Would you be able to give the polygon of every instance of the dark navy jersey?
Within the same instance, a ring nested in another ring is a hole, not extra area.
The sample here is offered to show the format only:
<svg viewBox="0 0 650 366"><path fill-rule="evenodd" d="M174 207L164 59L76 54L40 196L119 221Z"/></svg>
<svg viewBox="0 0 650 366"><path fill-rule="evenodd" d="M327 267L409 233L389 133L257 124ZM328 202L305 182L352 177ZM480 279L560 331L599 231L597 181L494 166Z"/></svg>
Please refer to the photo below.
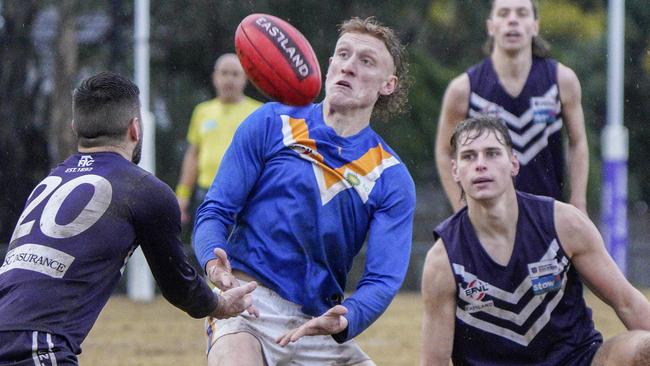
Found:
<svg viewBox="0 0 650 366"><path fill-rule="evenodd" d="M179 240L180 228L180 215L177 202L171 189L154 176L115 153L104 152L89 154L75 154L53 170L51 174L39 183L31 194L17 224L0 271L0 331L30 330L47 332L65 337L76 354L80 352L80 344L87 335L123 272L126 262L136 247L140 245L164 296L172 303L194 317L206 317L216 306L216 299L206 284L189 263Z"/></svg>
<svg viewBox="0 0 650 366"><path fill-rule="evenodd" d="M563 249L555 229L553 199L517 192L519 212L515 241L511 258L506 266L496 263L481 245L470 221L466 207L437 227L434 232L434 236L443 240L456 282L457 304L452 358L455 365L568 365L587 364L602 340L600 333L594 327L590 310L584 302L582 285L575 269Z"/></svg>
<svg viewBox="0 0 650 366"><path fill-rule="evenodd" d="M563 125L561 105L557 80L557 62L551 59L534 57L531 69L521 93L517 96L510 96L500 82L489 57L467 71L470 82L470 94L468 116L488 115L499 118L509 130L515 152L521 164L520 172L515 179L515 187L519 190L539 195L549 196L561 200L564 181L564 157L561 130Z"/></svg>

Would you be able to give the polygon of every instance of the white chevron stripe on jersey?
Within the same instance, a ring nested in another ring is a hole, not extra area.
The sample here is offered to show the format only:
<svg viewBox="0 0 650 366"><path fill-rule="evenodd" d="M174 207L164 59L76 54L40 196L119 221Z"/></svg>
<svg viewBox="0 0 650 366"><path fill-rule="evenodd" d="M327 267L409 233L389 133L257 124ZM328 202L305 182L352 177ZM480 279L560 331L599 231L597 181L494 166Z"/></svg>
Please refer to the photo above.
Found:
<svg viewBox="0 0 650 366"><path fill-rule="evenodd" d="M528 290L532 287L532 283L529 277L527 275L514 292L508 292L488 283L489 287L487 293L491 296L512 304L517 304ZM452 265L454 273L462 277L466 284L474 280L479 280L475 275L465 270L464 266L454 263ZM547 251L539 261L543 261L555 258L559 249L559 244L555 238L550 244ZM480 280L483 282L486 283L488 282Z"/></svg>
<svg viewBox="0 0 650 366"><path fill-rule="evenodd" d="M508 124L520 130L533 121L533 109L531 105L524 113L522 113L519 117L506 110L501 106L482 97L476 93L472 92L470 96L470 105L477 107L478 111L470 109L470 117L474 117L481 114L479 111L482 110L489 109L490 106L498 106L498 116ZM543 97L556 99L558 94L558 88L556 84L554 84L544 93ZM561 104L558 100L556 104L555 112L559 115L561 111Z"/></svg>
<svg viewBox="0 0 650 366"><path fill-rule="evenodd" d="M562 298L563 296L567 278L566 275L563 279L562 286L556 295L548 304L544 312L532 325L524 335L515 332L509 329L501 327L483 320L475 318L470 314L457 307L456 316L466 323L474 327L482 330L508 339L521 345L526 346L533 340L550 320L551 314Z"/></svg>
<svg viewBox="0 0 650 366"><path fill-rule="evenodd" d="M548 145L548 137L562 128L563 123L562 119L558 119L552 124L547 126L543 133L545 135L539 138L536 142L528 147L525 151L521 151L515 148L515 152L519 161L521 165L526 165L542 150ZM514 134L510 131L511 136Z"/></svg>
<svg viewBox="0 0 650 366"><path fill-rule="evenodd" d="M527 321L534 310L541 304L548 294L546 294L539 296L534 296L519 313L517 313L496 307L485 307L481 309L481 311L495 317L506 320L519 326L523 325ZM464 291L459 291L460 297L463 301L476 304L481 302L477 302L469 296L466 295ZM559 270L561 273L568 264L568 260L565 256L558 265ZM528 285L525 292L529 289L532 284L528 275L522 283ZM489 288L491 289L492 285L479 279L482 282L488 284L488 294L490 294ZM498 298L497 296L493 296L494 298ZM564 286L565 282L561 285Z"/></svg>
<svg viewBox="0 0 650 366"><path fill-rule="evenodd" d="M519 118L499 105L496 109L496 114L500 119L504 121L509 128L510 135L514 145L516 146L515 150L521 164L525 165L531 161L536 155L548 145L548 137L561 129L563 125L563 121L561 117L561 104L558 100L555 104L555 112L559 118L551 124L537 123L533 122L534 111L531 105ZM469 117L476 117L481 115L480 110L494 110L490 106L497 105L473 92L470 94L470 103L480 111L469 109ZM557 99L558 91L557 85L553 84L549 89L542 97ZM524 150L523 147L527 145L542 133L544 134L533 144ZM517 133L512 129L521 130L526 130L521 133Z"/></svg>
<svg viewBox="0 0 650 366"><path fill-rule="evenodd" d="M563 295L568 276L564 275L561 288L547 305L544 311L523 336L509 329L501 327L483 320L476 318L460 306L457 306L456 315L466 323L481 330L507 338L524 345L528 344L550 320L550 314L555 308ZM456 275L460 275L466 283L477 280L487 285L487 293L494 298L513 304L518 304L524 294L528 292L532 286L531 278L527 275L514 292L505 291L479 278L475 275L466 271L463 266L456 264L451 264ZM531 315L542 303L549 294L535 296L517 313L497 307L481 307L480 311L496 318L502 319L519 326L528 321ZM544 261L556 258L559 248L559 244L555 238L550 244L546 253L538 261ZM461 300L471 304L480 304L481 302L475 300L466 294L459 285L459 296ZM564 255L558 266L560 273L570 266L568 258Z"/></svg>

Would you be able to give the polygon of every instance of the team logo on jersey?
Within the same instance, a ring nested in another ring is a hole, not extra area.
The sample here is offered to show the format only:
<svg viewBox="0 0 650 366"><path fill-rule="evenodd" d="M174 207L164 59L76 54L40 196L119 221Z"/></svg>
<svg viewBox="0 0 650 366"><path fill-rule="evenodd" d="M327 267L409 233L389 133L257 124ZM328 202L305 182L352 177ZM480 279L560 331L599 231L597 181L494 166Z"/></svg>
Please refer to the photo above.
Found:
<svg viewBox="0 0 650 366"><path fill-rule="evenodd" d="M82 155L78 163L78 167L91 167L94 162L94 160L91 155Z"/></svg>
<svg viewBox="0 0 650 366"><path fill-rule="evenodd" d="M400 162L379 144L367 150L362 156L339 167L332 167L318 151L315 140L310 138L308 125L304 119L296 119L286 115L281 116L283 125L282 129L284 145L298 153L301 158L311 162L320 193L322 205L326 204L339 193L351 188L355 190L363 202L367 201L376 181L380 178L384 170Z"/></svg>
<svg viewBox="0 0 650 366"><path fill-rule="evenodd" d="M357 186L362 183L361 182L357 175L351 172L349 172L345 175L345 179L350 185L355 186Z"/></svg>
<svg viewBox="0 0 650 366"><path fill-rule="evenodd" d="M531 106L533 113L533 122L535 123L550 124L556 121L557 117L556 108L556 100L552 97L543 96L541 97L531 97Z"/></svg>
<svg viewBox="0 0 650 366"><path fill-rule="evenodd" d="M560 267L556 259L552 259L528 264L528 269L532 284L533 293L536 295L541 295L559 290L562 284L562 279L560 273Z"/></svg>

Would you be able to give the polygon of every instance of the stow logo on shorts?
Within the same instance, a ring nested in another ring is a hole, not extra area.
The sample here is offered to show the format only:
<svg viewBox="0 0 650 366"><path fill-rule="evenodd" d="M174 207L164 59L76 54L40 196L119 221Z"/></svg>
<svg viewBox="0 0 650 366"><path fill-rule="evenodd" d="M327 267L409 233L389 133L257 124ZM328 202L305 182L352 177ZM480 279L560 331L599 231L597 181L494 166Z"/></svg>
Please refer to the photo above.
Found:
<svg viewBox="0 0 650 366"><path fill-rule="evenodd" d="M0 274L15 269L21 269L35 271L49 276L55 278L62 278L65 274L75 258L67 253L46 246L35 244L25 244L11 250L7 253L3 264L0 268Z"/></svg>
<svg viewBox="0 0 650 366"><path fill-rule="evenodd" d="M535 273L545 276L559 276L559 284L554 293L548 290L538 294L534 287L531 275L526 275L512 293L488 282L485 278L479 279L476 274L468 272L462 264L452 263L453 272L459 287L456 312L456 317L467 325L498 336L508 339L521 345L526 346L540 333L550 320L551 314L563 298L570 264L567 257L559 253L559 244L554 238L546 252L539 261L529 266L529 273L534 268ZM485 301L485 295L489 295L490 301ZM527 296L532 291L536 296Z"/></svg>
<svg viewBox="0 0 650 366"><path fill-rule="evenodd" d="M283 33L272 21L262 16L255 21L255 25L260 29L265 36L271 40L287 61L292 67L293 72L299 80L302 80L309 76L312 72L301 51L296 45L296 44L288 35Z"/></svg>
<svg viewBox="0 0 650 366"><path fill-rule="evenodd" d="M362 202L366 203L375 183L380 177L384 170L400 163L397 159L388 152L379 144L375 147L370 149L359 158L340 167L334 168L327 165L322 155L318 153L315 140L310 138L307 124L304 119L295 119L283 114L281 117L283 125L282 130L284 138L283 144L298 153L300 157L311 162L318 184L323 206L341 192L352 187L359 195Z"/></svg>

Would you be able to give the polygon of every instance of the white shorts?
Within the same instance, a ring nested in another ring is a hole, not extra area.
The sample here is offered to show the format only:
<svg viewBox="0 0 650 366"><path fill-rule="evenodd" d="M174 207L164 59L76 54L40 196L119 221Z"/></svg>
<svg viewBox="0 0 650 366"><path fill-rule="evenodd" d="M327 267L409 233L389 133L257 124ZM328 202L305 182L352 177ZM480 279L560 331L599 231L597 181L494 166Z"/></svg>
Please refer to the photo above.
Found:
<svg viewBox="0 0 650 366"><path fill-rule="evenodd" d="M256 318L245 312L236 317L224 319L207 318L206 323L206 330L208 339L207 354L218 339L226 335L243 332L251 333L261 344L263 355L267 365L282 365L291 363L291 365L354 365L371 359L361 349L353 339L340 345L330 336L306 336L295 342L283 347L276 344L275 340L290 330L308 321L312 317L305 314L300 310L301 306L286 300L272 290L259 285L253 293L253 304L259 310L260 318ZM242 285L246 282L239 280Z"/></svg>

